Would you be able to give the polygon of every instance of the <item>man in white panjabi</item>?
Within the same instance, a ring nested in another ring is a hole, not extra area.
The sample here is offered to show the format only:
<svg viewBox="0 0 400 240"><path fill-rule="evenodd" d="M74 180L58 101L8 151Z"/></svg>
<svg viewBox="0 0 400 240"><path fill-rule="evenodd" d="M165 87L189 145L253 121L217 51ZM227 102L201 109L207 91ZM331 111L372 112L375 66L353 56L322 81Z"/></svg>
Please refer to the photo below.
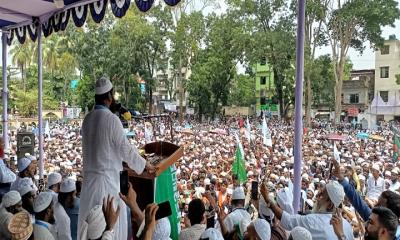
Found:
<svg viewBox="0 0 400 240"><path fill-rule="evenodd" d="M120 173L123 169L122 162L126 162L130 168L140 175L145 169L151 173L154 173L154 167L147 163L140 155L135 147L131 145L126 137L122 124L117 116L110 111L110 108L115 102L113 94L113 86L109 79L103 77L96 81L95 92L96 107L85 117L82 126L83 172L84 178L82 187L79 214L78 229L78 236L81 236L82 228L82 222L86 219L89 212L93 207L102 203L102 199L109 194L115 198L117 203L120 207L120 215L115 227L114 239L127 239L128 227L128 221L126 207L123 201L119 198L120 186Z"/></svg>

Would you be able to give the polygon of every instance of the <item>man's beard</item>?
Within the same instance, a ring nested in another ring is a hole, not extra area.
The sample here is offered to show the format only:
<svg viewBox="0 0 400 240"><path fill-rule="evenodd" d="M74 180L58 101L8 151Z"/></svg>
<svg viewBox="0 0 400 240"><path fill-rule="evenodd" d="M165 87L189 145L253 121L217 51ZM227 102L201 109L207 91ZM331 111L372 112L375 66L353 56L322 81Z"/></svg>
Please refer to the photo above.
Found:
<svg viewBox="0 0 400 240"><path fill-rule="evenodd" d="M320 213L327 212L327 207L323 204L321 202L317 201L318 202L314 203L312 211L312 213Z"/></svg>
<svg viewBox="0 0 400 240"><path fill-rule="evenodd" d="M364 239L365 240L378 240L378 236L377 232L372 232L370 233L366 233Z"/></svg>

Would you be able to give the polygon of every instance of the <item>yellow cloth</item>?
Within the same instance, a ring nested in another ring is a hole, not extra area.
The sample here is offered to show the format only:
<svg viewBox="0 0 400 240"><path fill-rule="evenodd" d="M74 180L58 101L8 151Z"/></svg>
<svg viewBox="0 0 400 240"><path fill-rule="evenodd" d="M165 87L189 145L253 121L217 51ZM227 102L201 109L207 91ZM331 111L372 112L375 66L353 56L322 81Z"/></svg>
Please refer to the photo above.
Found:
<svg viewBox="0 0 400 240"><path fill-rule="evenodd" d="M356 190L359 192L361 192L361 188L360 183L358 176L356 172L354 172L352 177L356 184Z"/></svg>
<svg viewBox="0 0 400 240"><path fill-rule="evenodd" d="M123 117L126 121L130 121L132 118L131 113L128 111L126 112L122 115Z"/></svg>

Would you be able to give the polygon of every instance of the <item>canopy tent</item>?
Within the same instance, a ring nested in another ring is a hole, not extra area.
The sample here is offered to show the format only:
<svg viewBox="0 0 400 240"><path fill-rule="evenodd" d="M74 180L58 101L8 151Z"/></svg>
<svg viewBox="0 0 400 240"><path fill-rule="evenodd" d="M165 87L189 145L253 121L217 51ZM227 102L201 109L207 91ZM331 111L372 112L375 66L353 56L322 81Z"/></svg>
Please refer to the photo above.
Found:
<svg viewBox="0 0 400 240"><path fill-rule="evenodd" d="M38 43L38 85L39 159L39 170L40 178L43 179L43 133L42 110L42 52L41 39L42 33L46 37L53 33L65 29L71 17L77 27L83 26L87 18L89 12L95 22L100 22L104 17L108 2L108 0L4 0L0 2L0 28L2 31L2 52L3 86L2 96L3 102L3 135L6 149L8 149L8 131L7 100L8 94L6 65L7 59L7 45L10 45L15 36L20 43L24 43L27 36ZM304 46L305 0L298 0L297 33L296 75L295 104L295 119L294 170L294 193L293 206L295 211L299 210L300 195L302 155L301 151L302 147L302 102L304 67ZM131 0L109 0L110 6L113 14L119 18L124 16L131 4ZM135 0L135 4L140 11L146 12L151 8L156 0ZM176 5L182 0L163 0L167 5L172 6Z"/></svg>
<svg viewBox="0 0 400 240"><path fill-rule="evenodd" d="M131 5L131 0L30 0L4 0L0 2L0 28L2 32L2 66L3 88L2 92L3 108L3 136L5 144L5 149L9 149L8 132L8 101L7 64L7 45L10 45L15 37L19 43L23 44L28 36L33 41L38 43L38 96L39 154L39 171L40 179L43 179L44 168L43 157L43 133L42 110L42 43L42 35L46 37L56 32L65 30L71 19L77 28L83 26L87 19L89 12L95 23L100 23L105 16L108 3L114 16L120 18L124 16ZM150 10L156 0L135 0L134 2L137 8L143 12ZM168 6L176 6L181 0L163 0Z"/></svg>

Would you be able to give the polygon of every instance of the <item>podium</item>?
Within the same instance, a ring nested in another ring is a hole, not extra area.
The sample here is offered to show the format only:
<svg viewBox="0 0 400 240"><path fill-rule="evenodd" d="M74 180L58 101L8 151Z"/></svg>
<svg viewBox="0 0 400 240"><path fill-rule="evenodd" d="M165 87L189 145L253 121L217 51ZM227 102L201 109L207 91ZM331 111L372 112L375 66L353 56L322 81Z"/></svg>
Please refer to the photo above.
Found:
<svg viewBox="0 0 400 240"><path fill-rule="evenodd" d="M137 194L137 202L141 210L144 210L147 205L154 202L155 196L155 178L161 175L167 168L173 164L183 156L183 148L171 143L167 142L155 142L144 145L144 149L146 154L153 154L162 157L161 160L154 166L158 169L154 174L150 174L146 171L139 175L128 167L126 165L123 169L128 170L129 180L133 188Z"/></svg>

